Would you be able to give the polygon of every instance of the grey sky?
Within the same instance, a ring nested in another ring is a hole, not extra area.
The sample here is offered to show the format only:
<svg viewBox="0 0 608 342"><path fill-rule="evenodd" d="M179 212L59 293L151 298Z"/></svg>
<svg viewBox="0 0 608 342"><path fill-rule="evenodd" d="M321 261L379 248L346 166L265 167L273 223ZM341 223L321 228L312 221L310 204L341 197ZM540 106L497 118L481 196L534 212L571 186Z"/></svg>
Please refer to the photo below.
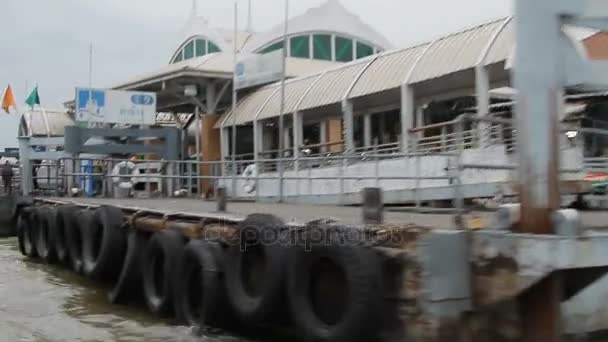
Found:
<svg viewBox="0 0 608 342"><path fill-rule="evenodd" d="M184 26L192 5L192 0L3 0L3 17L0 21L0 47L0 86L3 90L9 82L14 88L18 100L21 104L27 95L24 88L38 83L43 107L58 108L61 103L73 97L74 87L88 85L88 66L89 44L94 43L94 87L105 87L146 71L154 70L167 63L173 51L181 42L179 32ZM402 0L340 0L346 7L384 35L397 47L405 46L490 19L509 15L510 0L426 0L422 1ZM253 0L254 29L259 31L267 29L280 23L283 15L283 0ZM232 28L233 2L229 0L199 0L199 12L207 17L214 27ZM0 116L0 147L16 146L17 117ZM308 8L318 5L325 0L291 0L291 16L301 14ZM241 0L241 23L244 28L247 0Z"/></svg>

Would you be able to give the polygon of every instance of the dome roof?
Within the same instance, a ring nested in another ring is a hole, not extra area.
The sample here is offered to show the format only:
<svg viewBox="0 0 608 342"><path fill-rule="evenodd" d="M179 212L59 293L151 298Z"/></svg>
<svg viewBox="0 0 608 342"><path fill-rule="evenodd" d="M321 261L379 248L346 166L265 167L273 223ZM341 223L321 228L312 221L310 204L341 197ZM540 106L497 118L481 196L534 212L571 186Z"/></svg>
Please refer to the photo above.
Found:
<svg viewBox="0 0 608 342"><path fill-rule="evenodd" d="M322 32L341 33L385 49L389 49L393 46L388 40L364 22L357 16L351 13L337 0L327 0L325 3L318 7L310 9L305 13L299 16L290 19L288 23L288 34L292 35L300 33L313 32ZM248 52L254 52L273 42L282 38L284 31L283 24L279 24L268 32L254 35L244 46L244 50Z"/></svg>

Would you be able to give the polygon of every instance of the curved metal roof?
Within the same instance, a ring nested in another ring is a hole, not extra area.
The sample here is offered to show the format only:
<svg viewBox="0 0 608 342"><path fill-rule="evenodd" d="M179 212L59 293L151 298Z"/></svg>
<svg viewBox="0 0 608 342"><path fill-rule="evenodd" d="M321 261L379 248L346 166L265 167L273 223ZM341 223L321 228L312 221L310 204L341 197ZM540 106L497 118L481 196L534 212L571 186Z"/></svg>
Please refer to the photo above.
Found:
<svg viewBox="0 0 608 342"><path fill-rule="evenodd" d="M433 41L406 48L384 52L379 55L345 64L318 74L290 80L286 89L286 98L291 98L293 89L298 89L298 94L304 94L299 107L286 106L286 113L320 107L341 102L346 94L347 99L361 97L400 87L404 83L413 84L437 78L460 71L476 68L480 60L485 66L508 60L514 45L513 27L510 18L502 18L438 38ZM262 113L261 118L268 118L280 115L278 106L251 107L241 105L249 102L246 98L235 110L238 125L254 121L258 112ZM273 93L269 93L267 89L276 89L280 85L274 84L249 95L256 103L266 105ZM228 118L232 113L226 113L224 120L220 120L216 127L220 127L223 121L233 123ZM303 91L299 88L309 84L311 89ZM314 83L309 80L319 78Z"/></svg>
<svg viewBox="0 0 608 342"><path fill-rule="evenodd" d="M386 38L364 22L357 16L351 13L337 0L328 0L323 4L316 8L309 9L306 13L288 20L288 36L302 33L323 32L327 32L341 34L354 38L384 49L388 49L393 46ZM244 46L244 51L254 52L266 46L283 38L284 34L284 29L282 23L266 33L260 33L253 36Z"/></svg>
<svg viewBox="0 0 608 342"><path fill-rule="evenodd" d="M111 87L112 89L127 90L139 88L148 84L161 81L166 77L182 74L187 76L210 77L229 79L233 78L234 65L233 64L233 53L220 52L198 57L172 64L166 65L155 71L143 74ZM286 72L288 77L295 77L312 74L340 64L335 62L295 58L288 57L287 62L287 68ZM246 55L240 55L239 58L244 58Z"/></svg>
<svg viewBox="0 0 608 342"><path fill-rule="evenodd" d="M288 36L304 33L319 32L341 34L383 49L388 49L393 46L387 39L364 22L357 16L351 13L337 0L328 0L317 8L312 8L305 13L290 19L288 23ZM212 28L207 19L198 15L194 6L190 17L181 35L179 47L173 52L171 61L184 45L195 37L201 37L209 40L219 46L222 51L229 52L233 51L234 32L231 30ZM285 33L282 23L269 31L262 33L256 33L241 31L237 32L237 47L239 51L246 53L253 53L283 38Z"/></svg>

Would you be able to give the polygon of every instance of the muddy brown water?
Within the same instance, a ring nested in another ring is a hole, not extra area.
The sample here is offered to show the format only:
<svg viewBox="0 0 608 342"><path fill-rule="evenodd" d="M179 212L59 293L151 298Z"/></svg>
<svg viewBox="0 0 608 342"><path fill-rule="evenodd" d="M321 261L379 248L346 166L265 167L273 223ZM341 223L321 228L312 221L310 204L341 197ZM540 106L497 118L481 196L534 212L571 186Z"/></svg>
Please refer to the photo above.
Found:
<svg viewBox="0 0 608 342"><path fill-rule="evenodd" d="M107 302L106 295L108 290L66 269L54 266L45 265L26 260L18 251L16 239L0 239L0 342L62 342L66 341L99 342L171 341L182 342L199 341L212 342L246 342L243 338L225 335L196 335L192 328L173 326L171 322L158 319L147 312L145 307L112 305Z"/></svg>

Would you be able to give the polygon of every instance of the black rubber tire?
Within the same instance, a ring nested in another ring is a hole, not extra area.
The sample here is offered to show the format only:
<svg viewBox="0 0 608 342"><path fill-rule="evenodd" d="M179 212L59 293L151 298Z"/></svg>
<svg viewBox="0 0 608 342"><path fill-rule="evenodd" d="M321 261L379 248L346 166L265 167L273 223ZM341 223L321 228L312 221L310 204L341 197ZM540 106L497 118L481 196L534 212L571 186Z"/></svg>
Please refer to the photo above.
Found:
<svg viewBox="0 0 608 342"><path fill-rule="evenodd" d="M382 272L379 257L369 248L363 246L349 245L334 246L330 245L316 245L309 251L298 247L292 249L291 261L288 273L288 297L292 316L299 335L304 337L304 341L327 342L371 341L376 337L384 309L383 300Z"/></svg>
<svg viewBox="0 0 608 342"><path fill-rule="evenodd" d="M124 304L129 303L138 299L143 298L142 293L142 268L144 264L144 258L147 244L150 239L150 234L134 230L128 232L127 248L127 252L119 278L112 290L108 294L108 299L110 303L117 304L119 303Z"/></svg>
<svg viewBox="0 0 608 342"><path fill-rule="evenodd" d="M33 258L37 257L37 252L35 248L33 234L32 224L30 219L33 213L34 208L29 208L22 211L21 215L19 216L17 228L18 243L20 251L24 256L28 257Z"/></svg>
<svg viewBox="0 0 608 342"><path fill-rule="evenodd" d="M239 224L240 232L240 243L229 246L226 256L225 271L227 294L229 301L238 317L246 324L257 325L274 321L283 310L285 287L285 268L284 264L288 249L275 241L271 241L273 236L277 239L285 225L283 221L271 215L255 214L249 216ZM261 236L265 236L268 241L263 241Z"/></svg>
<svg viewBox="0 0 608 342"><path fill-rule="evenodd" d="M127 249L127 231L122 227L125 221L125 217L121 209L110 206L101 206L93 212L92 218L88 227L87 234L83 236L83 248L82 252L83 260L83 273L87 276L95 279L112 281L116 280L122 269Z"/></svg>
<svg viewBox="0 0 608 342"><path fill-rule="evenodd" d="M213 242L208 242L200 240L194 240L187 244L183 251L180 276L181 281L176 285L175 309L181 311L181 315L189 326L221 326L228 315L229 311L226 304L226 294L224 284L223 269L224 253L220 244Z"/></svg>
<svg viewBox="0 0 608 342"><path fill-rule="evenodd" d="M85 235L92 218L92 213L87 209L82 209L73 212L69 215L67 220L65 221L66 225L66 244L68 248L69 262L72 269L77 273L82 274L83 272L83 235Z"/></svg>
<svg viewBox="0 0 608 342"><path fill-rule="evenodd" d="M54 222L56 213L55 209L51 207L42 207L37 210L35 217L37 223L37 227L35 237L35 244L38 255L42 260L44 262L49 264L54 263L56 259L51 227Z"/></svg>
<svg viewBox="0 0 608 342"><path fill-rule="evenodd" d="M61 264L69 264L70 261L69 252L67 241L67 230L69 227L69 221L77 214L75 213L81 209L79 207L72 205L62 205L57 208L57 213L55 221L51 228L54 246L57 259Z"/></svg>
<svg viewBox="0 0 608 342"><path fill-rule="evenodd" d="M176 231L170 230L166 230L154 234L148 243L144 257L145 261L143 268L143 289L145 301L150 311L155 314L162 317L169 317L173 312L173 290L175 283L181 280L178 274L179 267L177 267L182 250L186 240L183 235Z"/></svg>

